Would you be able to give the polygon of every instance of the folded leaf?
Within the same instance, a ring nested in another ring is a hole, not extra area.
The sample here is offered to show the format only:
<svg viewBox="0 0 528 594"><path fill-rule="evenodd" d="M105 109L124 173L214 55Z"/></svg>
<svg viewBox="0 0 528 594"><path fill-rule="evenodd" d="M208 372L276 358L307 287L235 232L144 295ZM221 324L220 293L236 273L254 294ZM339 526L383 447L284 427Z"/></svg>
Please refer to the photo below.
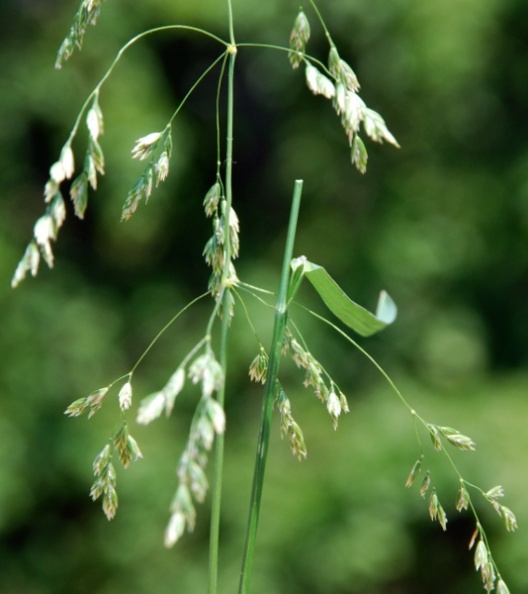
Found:
<svg viewBox="0 0 528 594"><path fill-rule="evenodd" d="M359 334L363 336L369 336L383 329L394 321L397 315L397 308L394 302L385 291L381 292L375 315L350 299L322 266L311 263L303 256L292 261L293 276L288 295L288 301L292 299L304 275L310 281L329 310L345 324Z"/></svg>

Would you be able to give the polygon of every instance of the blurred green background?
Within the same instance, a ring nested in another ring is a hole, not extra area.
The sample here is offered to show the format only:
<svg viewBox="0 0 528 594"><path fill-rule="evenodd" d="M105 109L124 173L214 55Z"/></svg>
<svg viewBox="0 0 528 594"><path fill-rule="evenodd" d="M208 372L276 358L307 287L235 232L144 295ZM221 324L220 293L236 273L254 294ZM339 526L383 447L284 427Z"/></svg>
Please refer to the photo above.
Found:
<svg viewBox="0 0 528 594"><path fill-rule="evenodd" d="M382 287L399 303L398 322L376 338L361 342L391 374L411 404L430 421L458 428L478 442L477 453L453 453L465 477L487 489L498 483L506 487L506 504L516 512L521 530L508 535L494 511L476 497L496 558L512 593L528 593L527 472L528 368L528 4L522 0L321 0L320 7L342 56L356 69L367 104L381 113L403 149L369 144L369 171L361 177L350 164L346 140L329 102L308 93L302 72L292 72L283 53L242 48L237 59L234 192L242 232L238 276L251 283L276 289L293 181L302 177L305 186L296 253L323 265L355 300L371 307ZM146 458L118 476L120 509L110 524L89 497L92 462L118 421L117 404L111 401L91 420L65 418L65 406L127 372L161 327L189 300L204 290L209 274L200 255L210 232L200 204L215 175L214 99L217 79L210 75L175 121L170 178L127 224L119 224L120 208L142 165L129 159L135 139L162 128L187 89L222 49L212 41L189 34L166 33L146 39L127 54L100 95L106 129L102 141L108 168L82 222L69 215L55 248L56 265L11 291L9 281L43 207L42 188L83 102L125 41L147 27L180 22L206 28L226 38L226 12L223 0L104 1L98 27L89 29L84 47L59 71L52 69L56 53L78 5L73 0L4 0L0 30L0 317L0 592L13 594L206 592L208 501L200 507L196 531L168 552L161 543L176 482L175 468L185 441L196 395L192 389L180 395L173 417L148 427L131 426ZM470 593L483 591L466 546L474 527L471 518L454 510L455 479L440 457L430 454L432 476L449 519L447 534L428 519L426 502L402 485L419 452L410 418L370 363L326 328L310 319L302 320L312 352L327 366L349 397L351 411L335 433L323 408L308 391L298 388L302 377L287 365L282 378L307 441L309 459L298 464L274 425L255 567L254 594L375 594ZM236 592L262 391L247 381L247 368L257 350L241 314L233 325L227 407L228 421L220 579L222 594ZM211 305L201 302L165 334L135 375L135 400L161 387L184 355L203 334ZM286 44L299 2L234 0L237 41ZM313 13L305 6L313 31L309 52L324 59L328 50ZM252 310L264 334L272 322L268 312ZM307 288L301 292L306 303L320 307ZM73 150L85 151L83 138Z"/></svg>

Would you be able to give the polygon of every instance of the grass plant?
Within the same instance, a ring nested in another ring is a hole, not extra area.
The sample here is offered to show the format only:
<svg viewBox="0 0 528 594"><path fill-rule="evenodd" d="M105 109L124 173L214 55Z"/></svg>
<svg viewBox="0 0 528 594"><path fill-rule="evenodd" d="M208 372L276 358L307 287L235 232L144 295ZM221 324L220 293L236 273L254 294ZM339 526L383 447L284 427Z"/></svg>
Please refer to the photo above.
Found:
<svg viewBox="0 0 528 594"><path fill-rule="evenodd" d="M106 171L102 140L105 119L99 101L103 88L128 50L148 36L164 32L206 36L218 43L218 57L202 72L162 126L136 141L131 156L146 163L141 176L133 183L124 202L121 221L128 221L169 176L172 151L172 129L184 104L206 77L218 76L217 93L211 108L216 112L215 136L217 151L210 188L203 201L204 215L211 220L212 232L202 254L211 271L208 289L181 309L156 336L132 368L108 384L69 404L66 415L92 417L104 404L110 393L116 394L121 414L116 428L93 462L94 481L90 492L92 499L101 501L106 518L113 519L118 508L116 461L125 468L143 456L139 445L131 432L131 413L135 404L134 378L138 368L160 336L183 315L190 315L194 303L212 297L211 313L204 324L204 334L170 374L164 387L140 399L135 416L138 423L147 425L165 413L170 416L187 379L202 389L191 423L188 440L177 466L178 484L172 501L164 541L169 548L196 526L196 505L204 502L208 492L207 463L213 451L208 592L217 593L225 421L224 403L230 396L226 381L229 374L229 341L231 321L237 311L246 316L255 339L256 354L249 370L250 379L264 386L263 400L239 589L239 594L249 594L273 412L278 411L281 431L295 457L302 461L308 454L303 432L293 415L293 406L280 379L280 361L289 356L304 375L304 386L312 390L326 410L334 427L349 409L345 394L310 350L295 319L297 291L303 279L308 280L340 325L314 312L309 312L360 352L376 367L411 416L416 430L418 450L406 482L407 488L417 484L420 496L427 499L428 515L446 531L448 520L428 462L435 451L443 454L458 483L456 510L468 510L474 518L475 529L469 545L486 591L509 592L491 552L490 544L472 498L473 493L484 498L502 518L508 531L518 527L513 512L501 503L505 491L500 485L486 491L463 478L448 448L469 451L476 449L473 440L456 429L425 420L408 402L383 368L348 333L349 329L362 336L370 336L395 321L397 310L391 298L382 291L376 312L371 313L350 299L324 268L294 254L303 180L295 181L278 291L249 285L239 278L234 265L240 250L240 232L233 193L233 143L236 112L235 99L236 62L239 51L274 51L279 59L288 59L293 69L303 68L308 90L330 101L347 138L352 165L362 174L366 173L368 156L365 140L399 146L380 114L367 106L359 94L360 84L351 66L342 58L314 0L306 2L329 43L327 60L313 56L306 51L312 27L303 8L298 10L287 46L236 41L232 0L226 0L227 34L225 40L204 29L180 23L143 31L124 45L82 106L70 134L52 167L44 192L45 212L34 225L33 235L11 281L14 288L29 275L36 276L42 259L51 268L54 262L53 245L66 218L65 186L77 217L83 219L91 192L97 189L98 177ZM103 0L83 0L56 58L57 69L82 45L88 26L96 24ZM250 297L275 311L272 341L268 346L261 341L245 305ZM72 143L84 124L87 136L85 155L76 155ZM432 448L426 448L424 437L429 436ZM79 171L76 162L83 162Z"/></svg>

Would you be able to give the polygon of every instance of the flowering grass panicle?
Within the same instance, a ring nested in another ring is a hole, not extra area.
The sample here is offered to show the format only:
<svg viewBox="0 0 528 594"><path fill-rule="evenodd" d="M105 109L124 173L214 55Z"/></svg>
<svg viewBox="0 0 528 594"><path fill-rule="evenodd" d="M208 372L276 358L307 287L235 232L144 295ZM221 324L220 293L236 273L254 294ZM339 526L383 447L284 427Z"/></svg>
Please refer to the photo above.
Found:
<svg viewBox="0 0 528 594"><path fill-rule="evenodd" d="M74 18L72 26L69 33L62 43L57 56L55 67L58 69L62 68L63 63L70 58L75 48L81 49L83 41L88 25L95 25L99 16L102 0L82 0L79 8Z"/></svg>
<svg viewBox="0 0 528 594"><path fill-rule="evenodd" d="M44 189L44 213L36 221L30 241L14 274L11 286L15 287L29 274L36 276L42 258L50 268L54 263L53 245L67 216L63 188L67 183L75 216L82 219L87 209L89 190L98 188L98 176L105 174L105 158L100 142L105 127L99 97L101 88L126 50L147 35L168 30L204 35L223 46L222 54L203 71L162 129L139 137L131 151L132 158L144 163L143 170L128 192L121 213L122 222L129 220L143 200L146 204L157 186L168 178L172 153L172 121L192 92L212 70L219 69L215 106L217 148L215 181L203 198L204 215L211 220L212 232L203 249L204 260L211 270L207 294L212 296L212 309L203 338L189 351L163 386L140 400L135 419L144 426L164 415L170 415L188 378L199 390L187 441L176 467L178 481L164 538L165 546L172 546L196 525L196 503L204 503L210 487L206 469L213 446L216 450L211 518L210 593L215 594L218 564L223 438L226 428L224 405L230 324L237 303L243 307L255 335L255 328L239 289L247 290L261 302L258 291L270 292L240 282L234 264L240 253L240 223L233 204L233 140L235 61L239 49L253 44L236 44L231 0L226 0L230 35L225 40L201 28L178 24L145 31L125 44L83 106L70 135L50 169ZM324 269L302 257L292 258L303 180L296 180L279 288L273 308L275 313L272 342L267 352L257 335L259 351L249 367L250 379L265 386L239 594L248 594L273 409L278 410L281 436L286 437L292 452L300 461L308 456L303 431L292 415L292 404L279 379L280 361L288 356L303 373L302 385L309 387L324 406L335 430L349 407L344 393L309 349L292 317L300 281L306 276L330 313L349 329L366 338L395 322L397 307L387 293L382 291L375 314L354 303ZM325 32L329 52L325 62L306 53L312 29L302 6L297 13L287 47L265 46L286 52L293 70L303 66L308 90L329 100L346 134L353 166L361 173L366 173L368 154L363 138L400 147L380 114L369 107L359 95L360 84L354 70L340 55L314 0L307 0ZM463 479L448 449L470 452L477 447L471 438L450 427L426 422L410 406L382 367L344 330L315 312L308 312L334 330L365 356L381 373L417 425L430 436L432 456L444 455L458 480L455 510L473 514L476 526L468 548L474 548L474 563L487 592L510 594L491 553L488 539L471 498L476 491L498 513L508 531L517 529L517 520L511 509L502 504L504 490L500 485L485 491ZM143 457L137 441L131 434L127 418L134 406L132 379L137 367L165 330L201 296L187 304L158 334L129 372L106 386L72 402L64 413L74 418L86 414L90 420L108 400L107 393L120 383L114 404L119 420L118 427L95 458L92 466L94 478L90 493L93 500L101 499L104 515L112 520L118 507L116 460L125 468ZM429 456L425 452L417 429L420 452L404 484L412 488L425 465L425 473L417 490L422 498L427 498L428 517L446 531L448 522ZM96 23L103 0L82 0L69 32L59 50L55 67L60 68L76 48L80 49L88 26ZM83 121L87 138L84 159L75 158L73 142ZM225 155L221 149L223 120L219 114L226 105ZM218 359L212 348L218 338ZM75 178L76 161L83 164Z"/></svg>
<svg viewBox="0 0 528 594"><path fill-rule="evenodd" d="M350 65L341 58L327 30L326 34L330 44L328 60L328 67L325 74L313 64L305 53L307 43L310 36L310 26L307 18L301 7L295 21L290 37L290 48L289 57L291 65L295 70L304 60L306 83L311 92L316 95L321 95L327 99L332 100L332 104L337 114L341 118L341 122L347 136L351 152L351 161L362 174L366 172L368 156L365 145L359 133L362 123L364 133L375 142L388 142L399 149L399 145L380 114L366 106L365 102L358 95L360 85L356 75Z"/></svg>

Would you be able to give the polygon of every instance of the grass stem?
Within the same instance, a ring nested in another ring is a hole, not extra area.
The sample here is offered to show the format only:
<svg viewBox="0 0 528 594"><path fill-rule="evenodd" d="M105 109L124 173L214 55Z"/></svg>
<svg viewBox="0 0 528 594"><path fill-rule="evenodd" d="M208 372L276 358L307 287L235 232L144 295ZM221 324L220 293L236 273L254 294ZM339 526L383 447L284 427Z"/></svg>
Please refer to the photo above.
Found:
<svg viewBox="0 0 528 594"><path fill-rule="evenodd" d="M296 180L294 190L287 238L279 289L276 303L274 324L267 376L264 393L253 480L242 567L239 585L239 594L248 594L250 590L250 583L261 503L263 484L269 443L270 429L282 347L287 319L287 312L286 305L291 262L298 218L302 189L303 180Z"/></svg>
<svg viewBox="0 0 528 594"><path fill-rule="evenodd" d="M234 109L234 77L236 52L229 52L227 91L226 155L226 176L225 181L226 203L226 211L224 235L225 239L224 266L222 277L223 292L222 297L222 319L219 354L219 362L224 372L224 379L227 378L227 352L230 317L230 301L231 297L227 282L230 272L231 252L229 223L232 200L233 133ZM212 504L210 528L209 559L209 594L216 594L218 586L218 569L222 484L224 449L224 434L216 436L215 445L214 475L212 491ZM229 16L229 26L231 45L235 47L232 11L230 0L228 0ZM224 384L217 394L218 403L223 407L225 399L225 380Z"/></svg>

